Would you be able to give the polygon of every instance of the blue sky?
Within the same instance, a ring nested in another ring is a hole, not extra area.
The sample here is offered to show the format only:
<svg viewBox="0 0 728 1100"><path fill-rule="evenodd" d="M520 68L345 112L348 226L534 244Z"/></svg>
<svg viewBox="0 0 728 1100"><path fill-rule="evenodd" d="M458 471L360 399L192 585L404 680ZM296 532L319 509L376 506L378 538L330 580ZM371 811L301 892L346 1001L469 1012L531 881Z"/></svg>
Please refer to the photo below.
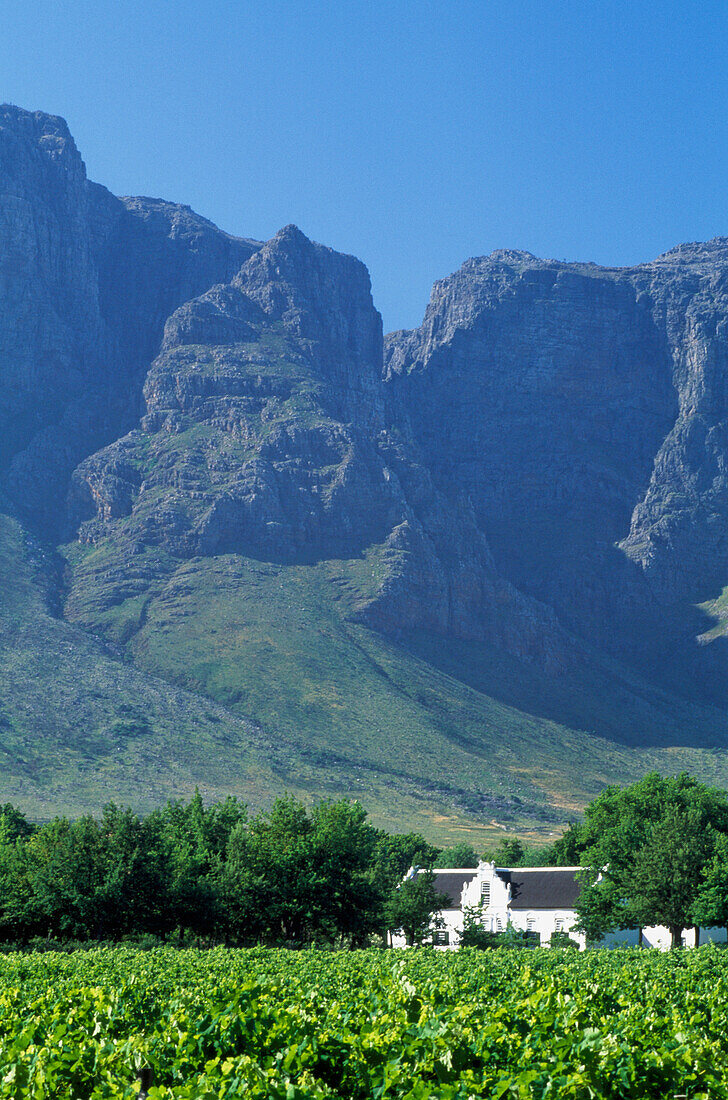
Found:
<svg viewBox="0 0 728 1100"><path fill-rule="evenodd" d="M361 257L370 268L375 299L387 329L419 324L433 281L458 267L464 259L502 247L519 247L547 256L623 265L652 257L677 243L728 234L728 9L724 2L520 0L423 0L204 2L37 0L28 5L0 0L0 99L66 116L92 177L117 193L142 193L187 203L231 233L264 238L293 221L313 238Z"/></svg>

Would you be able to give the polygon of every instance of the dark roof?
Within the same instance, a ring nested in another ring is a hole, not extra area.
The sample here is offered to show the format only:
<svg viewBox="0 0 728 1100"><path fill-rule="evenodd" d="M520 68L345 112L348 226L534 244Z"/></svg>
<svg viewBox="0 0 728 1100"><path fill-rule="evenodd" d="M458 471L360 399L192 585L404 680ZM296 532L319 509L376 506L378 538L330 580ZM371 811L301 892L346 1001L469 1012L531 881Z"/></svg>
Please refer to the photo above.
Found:
<svg viewBox="0 0 728 1100"><path fill-rule="evenodd" d="M580 893L580 886L576 878L579 868L544 868L523 870L516 868L509 870L498 868L497 873L502 880L511 885L511 897L510 908L514 910L543 909L572 909Z"/></svg>
<svg viewBox="0 0 728 1100"><path fill-rule="evenodd" d="M450 870L439 873L435 870L434 879L434 889L438 892L446 895L450 900L450 908L460 908L462 890L464 885L475 877L477 870L464 869L462 870Z"/></svg>

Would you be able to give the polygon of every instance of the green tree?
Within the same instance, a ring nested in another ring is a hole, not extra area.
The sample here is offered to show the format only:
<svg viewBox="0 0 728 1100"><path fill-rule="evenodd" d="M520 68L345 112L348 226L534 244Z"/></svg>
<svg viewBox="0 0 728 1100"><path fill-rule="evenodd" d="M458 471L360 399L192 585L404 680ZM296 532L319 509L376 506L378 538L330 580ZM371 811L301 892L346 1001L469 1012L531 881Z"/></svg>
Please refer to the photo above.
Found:
<svg viewBox="0 0 728 1100"><path fill-rule="evenodd" d="M525 853L525 849L523 844L518 837L504 837L499 843L494 850L493 859L497 866L506 867L518 866Z"/></svg>
<svg viewBox="0 0 728 1100"><path fill-rule="evenodd" d="M728 804L724 793L705 786L686 774L665 778L653 772L640 781L624 789L609 787L586 808L584 822L579 828L579 848L585 870L581 876L582 891L576 905L581 927L592 941L615 929L665 923L673 929L692 923L692 914L686 899L689 890L693 904L701 887L717 835L728 833Z"/></svg>
<svg viewBox="0 0 728 1100"><path fill-rule="evenodd" d="M5 838L11 841L22 838L26 838L34 833L37 827L32 823L28 821L26 816L16 807L10 803L6 803L0 807L0 830Z"/></svg>
<svg viewBox="0 0 728 1100"><path fill-rule="evenodd" d="M723 927L728 933L728 836L719 833L715 838L712 854L705 867L703 880L698 890L692 910L692 921L698 927Z"/></svg>
<svg viewBox="0 0 728 1100"><path fill-rule="evenodd" d="M368 823L366 812L358 802L324 800L311 810L313 860L323 884L317 900L315 925L319 933L327 934L330 940L339 940L340 945L364 946L372 933L378 930L383 899L371 876L371 867L377 843L377 831Z"/></svg>
<svg viewBox="0 0 728 1100"><path fill-rule="evenodd" d="M109 803L104 809L99 825L101 837L101 867L96 890L96 903L99 935L112 938L134 932L161 932L167 925L167 888L169 880L169 871L161 855L153 829L129 809L123 809Z"/></svg>
<svg viewBox="0 0 728 1100"><path fill-rule="evenodd" d="M238 824L230 838L225 879L228 910L232 924L242 940L277 945L299 945L312 942L316 931L318 908L326 877L316 864L312 839L313 824L302 804L290 796L277 799L271 810L252 819L247 829Z"/></svg>
<svg viewBox="0 0 728 1100"><path fill-rule="evenodd" d="M403 934L409 946L421 944L431 933L437 925L436 915L449 906L449 898L435 889L434 876L430 870L423 870L404 880L389 896L385 909L385 917L388 929L394 933Z"/></svg>
<svg viewBox="0 0 728 1100"><path fill-rule="evenodd" d="M632 921L638 925L665 925L670 930L672 947L680 945L682 930L693 922L694 907L714 845L713 830L707 827L697 807L681 808L677 805L668 805L662 818L651 825L646 841L640 849L638 859L624 880L629 914Z"/></svg>
<svg viewBox="0 0 728 1100"><path fill-rule="evenodd" d="M586 843L583 837L583 831L580 825L576 823L571 823L564 833L550 847L549 855L550 859L550 865L559 866L579 866Z"/></svg>
<svg viewBox="0 0 728 1100"><path fill-rule="evenodd" d="M220 907L220 880L229 840L234 829L246 816L245 807L232 797L206 808L198 790L189 803L174 800L149 815L145 821L148 849L154 864L163 869L164 880L158 911L158 931L164 933L177 929L188 930L199 935L209 935L220 926L222 915Z"/></svg>
<svg viewBox="0 0 728 1100"><path fill-rule="evenodd" d="M439 851L417 833L397 834L390 834L382 830L377 830L377 839L373 856L372 875L373 881L383 895L388 895L390 891L398 886L406 873L411 867L432 868Z"/></svg>
<svg viewBox="0 0 728 1100"><path fill-rule="evenodd" d="M86 815L74 822L61 818L56 818L42 827L23 844L18 843L13 862L13 872L15 880L13 921L27 934L43 934L68 938L91 938L97 935L99 927L98 886L103 875L102 842L98 826L92 817Z"/></svg>
<svg viewBox="0 0 728 1100"><path fill-rule="evenodd" d="M498 934L484 928L482 920L483 908L479 905L465 907L463 911L463 929L460 935L459 942L460 946L481 949L491 949L498 946Z"/></svg>
<svg viewBox="0 0 728 1100"><path fill-rule="evenodd" d="M471 845L465 842L450 847L442 850L436 857L432 866L436 868L473 868L478 865L480 858Z"/></svg>

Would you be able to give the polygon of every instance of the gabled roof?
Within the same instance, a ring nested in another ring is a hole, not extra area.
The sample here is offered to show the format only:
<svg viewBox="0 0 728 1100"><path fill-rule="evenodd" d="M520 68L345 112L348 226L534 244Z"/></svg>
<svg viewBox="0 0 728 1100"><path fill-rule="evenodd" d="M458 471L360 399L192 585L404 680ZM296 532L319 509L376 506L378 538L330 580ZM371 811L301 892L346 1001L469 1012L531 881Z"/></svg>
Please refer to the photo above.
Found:
<svg viewBox="0 0 728 1100"><path fill-rule="evenodd" d="M511 885L511 899L509 909L516 910L557 909L572 910L581 890L576 877L581 868L577 866L565 867L517 868L495 868L495 873L503 882ZM460 909L463 887L474 879L478 872L478 868L443 868L434 870L434 889L449 898L448 908Z"/></svg>
<svg viewBox="0 0 728 1100"><path fill-rule="evenodd" d="M514 910L545 909L573 909L580 892L580 886L576 877L580 867L567 867L569 868L495 869L498 876L511 886L511 895L510 908Z"/></svg>

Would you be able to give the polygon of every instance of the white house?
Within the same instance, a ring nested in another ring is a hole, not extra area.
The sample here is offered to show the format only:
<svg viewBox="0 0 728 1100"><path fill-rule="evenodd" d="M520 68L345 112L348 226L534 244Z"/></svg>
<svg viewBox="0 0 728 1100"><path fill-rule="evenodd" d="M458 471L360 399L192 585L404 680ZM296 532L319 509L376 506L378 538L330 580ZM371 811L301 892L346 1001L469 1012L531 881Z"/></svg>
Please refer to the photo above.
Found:
<svg viewBox="0 0 728 1100"><path fill-rule="evenodd" d="M477 907L482 925L487 931L505 931L509 924L515 929L532 934L535 943L548 944L554 932L565 932L583 949L586 943L584 934L575 930L577 919L575 905L580 889L577 875L581 868L577 866L560 867L504 868L482 860L476 868L442 868L434 871L434 888L449 899L449 906L441 911L432 940L434 945L446 949L458 948L463 926L465 909ZM641 944L666 950L670 945L670 933L664 926L637 930L624 930L608 935L603 942L605 946ZM699 942L726 941L726 930L717 929L700 929ZM683 940L686 946L695 946L695 929L684 931ZM404 937L395 935L392 946L405 946ZM422 873L412 868L407 877Z"/></svg>

